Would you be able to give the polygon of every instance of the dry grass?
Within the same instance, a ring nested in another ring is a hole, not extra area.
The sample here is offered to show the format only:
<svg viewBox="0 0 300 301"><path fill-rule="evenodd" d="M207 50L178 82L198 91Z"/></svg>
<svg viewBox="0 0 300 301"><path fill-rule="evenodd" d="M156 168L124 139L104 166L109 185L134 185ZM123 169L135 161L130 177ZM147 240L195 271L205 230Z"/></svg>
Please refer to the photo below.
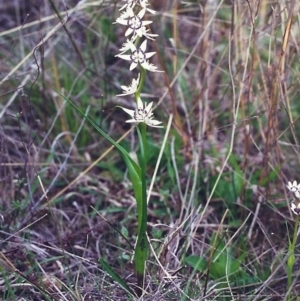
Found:
<svg viewBox="0 0 300 301"><path fill-rule="evenodd" d="M152 250L148 261L144 300L229 300L240 296L244 300L278 300L286 295L286 279L285 266L288 236L293 229L293 217L288 206L289 196L285 187L288 180L299 180L299 136L297 128L300 114L299 94L300 72L299 66L300 48L300 7L298 1L216 1L166 1L150 1L157 12L150 30L159 35L155 46L158 54L153 62L166 73L149 74L146 81L147 97L157 103L156 115L167 124L169 116L173 113L173 123L159 171L154 183L149 206L149 234ZM1 278L0 287L4 300L131 300L124 291L113 282L97 261L102 256L134 289L135 279L131 258L136 232L136 218L135 205L125 167L118 153L66 104L54 90L60 91L78 105L112 137L120 140L123 146L135 153L136 136L124 121L124 114L115 108L116 104L130 107L131 99L115 97L120 93L120 84L126 84L131 76L127 64L114 57L124 40L123 28L112 24L118 14L119 1L17 1L0 3L3 18L0 22L0 248ZM217 232L226 244L223 253L230 249L236 259L245 254L241 267L249 279L235 285L228 279L214 279L210 271L200 272L185 264L188 255L209 256L215 247L210 238ZM149 131L150 148L149 180L152 175L164 135L163 131ZM299 283L295 278L294 290L298 291ZM220 288L215 285L222 282L227 285Z"/></svg>

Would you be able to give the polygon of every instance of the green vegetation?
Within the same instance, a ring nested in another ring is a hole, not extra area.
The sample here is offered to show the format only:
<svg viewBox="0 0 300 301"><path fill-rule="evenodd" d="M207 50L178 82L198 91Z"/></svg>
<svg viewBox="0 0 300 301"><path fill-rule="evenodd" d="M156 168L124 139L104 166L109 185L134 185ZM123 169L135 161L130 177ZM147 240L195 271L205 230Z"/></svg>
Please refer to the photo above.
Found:
<svg viewBox="0 0 300 301"><path fill-rule="evenodd" d="M0 287L2 300L103 300L122 301L131 300L162 301L211 300L299 300L298 275L299 266L298 231L299 217L295 218L298 208L296 189L299 181L299 142L298 126L300 118L299 65L300 50L299 5L297 1L197 1L149 1L149 8L157 12L146 11L143 19L154 21L147 26L149 33L159 35L147 45L147 51L157 53L148 60L164 72L148 72L142 75L142 85L135 95L117 96L141 72L139 68L129 71L130 63L116 56L126 39L126 28L115 22L125 1L71 1L50 0L45 2L25 1L1 1L0 9L4 17L0 22ZM148 104L153 102L153 118L162 122L163 128L146 127L145 123L125 123L131 117L120 107L135 111L137 96Z"/></svg>

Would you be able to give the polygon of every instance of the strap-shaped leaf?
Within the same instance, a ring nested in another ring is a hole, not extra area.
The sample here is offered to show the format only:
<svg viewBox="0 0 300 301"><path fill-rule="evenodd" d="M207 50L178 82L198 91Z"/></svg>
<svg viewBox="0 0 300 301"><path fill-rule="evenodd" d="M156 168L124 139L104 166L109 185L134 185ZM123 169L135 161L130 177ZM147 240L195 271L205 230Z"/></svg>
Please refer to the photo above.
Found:
<svg viewBox="0 0 300 301"><path fill-rule="evenodd" d="M99 261L101 264L103 268L112 278L115 281L128 292L132 295L134 296L134 294L133 292L126 282L118 275L104 259L100 258Z"/></svg>
<svg viewBox="0 0 300 301"><path fill-rule="evenodd" d="M133 160L125 149L109 136L101 129L97 126L93 120L86 115L70 100L63 95L58 91L56 89L56 92L60 94L72 107L92 125L98 132L112 144L119 150L127 167L129 173L130 179L132 183L135 197L138 204L138 205L141 204L142 200L142 186L141 173L141 169L135 161Z"/></svg>

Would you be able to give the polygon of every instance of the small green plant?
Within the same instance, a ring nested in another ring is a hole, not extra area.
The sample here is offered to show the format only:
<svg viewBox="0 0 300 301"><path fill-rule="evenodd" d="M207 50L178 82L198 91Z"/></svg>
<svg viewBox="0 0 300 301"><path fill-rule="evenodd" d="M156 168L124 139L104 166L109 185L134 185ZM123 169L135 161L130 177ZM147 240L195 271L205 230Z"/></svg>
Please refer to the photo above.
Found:
<svg viewBox="0 0 300 301"><path fill-rule="evenodd" d="M201 256L191 255L186 258L186 263L195 269L203 273L206 273L209 278L217 282L217 288L223 288L228 287L229 284L235 284L239 281L237 280L245 277L246 272L240 269L243 262L245 258L247 253L243 252L238 258L235 258L231 248L225 244L218 234L213 234L210 243L211 249L207 255L208 256Z"/></svg>

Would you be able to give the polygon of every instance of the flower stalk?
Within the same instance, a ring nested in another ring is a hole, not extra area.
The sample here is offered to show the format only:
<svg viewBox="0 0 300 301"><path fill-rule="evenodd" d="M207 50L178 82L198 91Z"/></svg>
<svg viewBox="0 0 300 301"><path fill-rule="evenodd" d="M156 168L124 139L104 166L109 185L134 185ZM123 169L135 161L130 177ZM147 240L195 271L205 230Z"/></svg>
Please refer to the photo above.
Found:
<svg viewBox="0 0 300 301"><path fill-rule="evenodd" d="M147 185L146 181L147 161L147 126L159 128L162 127L162 122L154 119L153 114L153 102L147 103L141 99L141 92L145 82L146 70L153 72L160 72L149 60L156 52L147 52L147 40L154 40L157 35L149 33L147 26L153 21L144 21L143 18L147 12L154 14L154 10L148 8L149 5L148 0L122 0L126 3L121 8L122 14L117 18L116 23L127 26L125 33L126 42L122 46L119 54L115 55L119 58L130 62L129 70L131 71L137 68L141 70L137 78L132 80L132 83L128 86L121 86L123 93L117 96L125 96L134 94L135 98L135 109L130 109L121 107L131 118L126 123L135 123L137 126L137 131L139 139L140 153L139 164L141 185L136 186L138 188L134 190L135 196L137 203L138 225L137 241L134 253L135 268L137 279L137 295L141 296L143 291L145 274L145 268L148 255L149 247L147 236ZM132 181L133 187L136 184ZM129 50L130 54L126 54Z"/></svg>
<svg viewBox="0 0 300 301"><path fill-rule="evenodd" d="M142 191L142 200L141 204L138 204L138 237L134 256L135 260L135 266L137 277L137 283L139 288L143 288L144 280L144 276L145 266L148 254L149 247L147 237L147 219L148 215L147 208L147 193L146 176L147 158L146 149L147 151L146 140L146 124L141 122L137 128L139 138L141 155L140 164L141 169Z"/></svg>

